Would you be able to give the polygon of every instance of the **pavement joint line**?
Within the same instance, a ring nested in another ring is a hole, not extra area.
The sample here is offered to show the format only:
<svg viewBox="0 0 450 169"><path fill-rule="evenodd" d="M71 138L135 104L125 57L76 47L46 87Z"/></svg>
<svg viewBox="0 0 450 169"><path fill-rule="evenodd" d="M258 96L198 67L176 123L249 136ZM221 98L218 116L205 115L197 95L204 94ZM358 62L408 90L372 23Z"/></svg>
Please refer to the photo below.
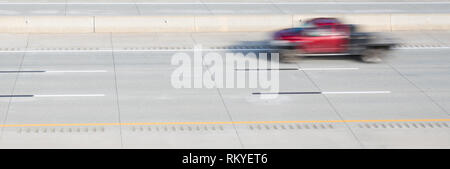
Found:
<svg viewBox="0 0 450 169"><path fill-rule="evenodd" d="M350 122L348 123L365 122L450 122L450 119L387 119L383 120L318 120L296 121L237 121L233 122L229 121L217 122L160 122L138 123L71 123L49 124L6 124L0 125L0 127L53 127L76 126L127 126L150 125L199 125L222 124L267 124L298 123L343 123Z"/></svg>
<svg viewBox="0 0 450 169"><path fill-rule="evenodd" d="M111 53L113 68L114 77L115 91L115 96L117 108L117 112L118 122L121 123L122 123L121 113L120 100L119 102L120 98L118 87L119 84L117 82L117 72L115 54L112 50ZM121 148L123 148L123 133L122 131L123 129L121 125L119 126L120 142ZM114 49L113 34L111 33L109 33L109 37L111 48L112 49Z"/></svg>
<svg viewBox="0 0 450 169"><path fill-rule="evenodd" d="M387 66L388 65L402 77L406 80L417 89L423 94L434 104L440 109L448 115L450 115L450 113L446 111L447 110L443 107L430 96L427 92L417 85L412 81L408 78L396 68L390 64L388 62Z"/></svg>
<svg viewBox="0 0 450 169"><path fill-rule="evenodd" d="M327 102L330 107L336 115L340 121L341 120L345 122L343 123L356 141L362 149L363 147L364 149L364 145L355 133L349 124L348 124L340 113L334 105L327 96L327 95L322 94L322 96ZM302 71L309 81L315 86L316 90L322 91L323 90L310 76L307 72L307 71L302 70L304 71ZM296 64L298 68L301 68L300 65Z"/></svg>
<svg viewBox="0 0 450 169"><path fill-rule="evenodd" d="M233 122L234 122L234 121L227 106L219 89L220 88L216 88L216 90L217 90L223 105L228 116L230 121ZM242 142L241 136L240 136L235 124L233 123L231 123L233 127L239 142L242 148L245 148L243 143Z"/></svg>
<svg viewBox="0 0 450 169"><path fill-rule="evenodd" d="M6 111L7 112L2 115L4 116L0 124L2 125L6 123L8 120L8 116L10 111L11 105L13 98L14 97L8 97L8 103ZM10 95L14 95L16 89L17 83L19 77L19 73L16 73L16 74L13 87L10 93ZM25 58L26 54L25 53L21 53L21 60L20 62L18 71L21 71L23 67L23 65ZM29 48L30 34L27 34L26 37L26 44L25 49ZM0 130L0 141L3 137L4 132L4 127L1 127Z"/></svg>

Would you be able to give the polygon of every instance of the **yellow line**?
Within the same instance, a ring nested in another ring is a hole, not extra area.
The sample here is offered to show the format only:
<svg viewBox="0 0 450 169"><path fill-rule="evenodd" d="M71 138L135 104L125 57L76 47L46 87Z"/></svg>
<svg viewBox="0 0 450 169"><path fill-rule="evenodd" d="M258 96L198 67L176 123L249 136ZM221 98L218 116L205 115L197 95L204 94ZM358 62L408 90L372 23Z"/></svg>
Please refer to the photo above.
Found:
<svg viewBox="0 0 450 169"><path fill-rule="evenodd" d="M260 124L283 123L333 123L356 122L438 122L438 121L442 122L446 122L450 121L450 119L401 119L397 120L324 120L302 121L248 121L226 122L228 121L222 122L161 122L139 123L77 123L55 124L10 124L0 125L0 127L51 127L72 126L118 126L122 125L122 126L145 125L188 125L211 124Z"/></svg>

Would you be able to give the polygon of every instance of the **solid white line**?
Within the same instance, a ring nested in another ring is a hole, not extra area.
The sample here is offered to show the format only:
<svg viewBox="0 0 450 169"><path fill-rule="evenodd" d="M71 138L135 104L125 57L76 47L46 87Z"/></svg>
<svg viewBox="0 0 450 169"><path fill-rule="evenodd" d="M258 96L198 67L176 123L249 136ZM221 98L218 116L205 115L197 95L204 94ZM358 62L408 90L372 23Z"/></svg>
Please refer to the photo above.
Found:
<svg viewBox="0 0 450 169"><path fill-rule="evenodd" d="M190 52L195 50L193 49L143 49L131 50L133 49L127 50L119 49L115 50L109 49L101 49L97 50L28 50L6 51L1 51L0 49L0 53L66 53L87 52ZM234 49L228 48L230 49L202 49L202 51L273 51L278 49L263 48L259 48L255 49L254 48L246 49ZM391 49L398 49L402 50L407 49L414 49L418 50L423 49L450 49L450 47L395 47Z"/></svg>
<svg viewBox="0 0 450 169"><path fill-rule="evenodd" d="M0 53L59 53L76 52L110 52L113 50L17 50L15 51L0 51Z"/></svg>
<svg viewBox="0 0 450 169"><path fill-rule="evenodd" d="M402 49L400 50L409 49L450 49L450 47L395 47L391 49Z"/></svg>
<svg viewBox="0 0 450 169"><path fill-rule="evenodd" d="M341 92L320 92L323 94L387 94L392 92L389 91L345 91Z"/></svg>
<svg viewBox="0 0 450 169"><path fill-rule="evenodd" d="M357 70L360 68L298 68L298 70Z"/></svg>
<svg viewBox="0 0 450 169"><path fill-rule="evenodd" d="M99 50L24 50L18 51L20 50L14 51L0 51L0 53L58 53L79 52L181 52L186 51L184 52L194 51L194 49L148 49L128 50L121 50L123 49L115 50L107 49L103 49ZM202 51L252 51L271 50L276 50L274 49L270 49L261 48L257 49L202 49Z"/></svg>
<svg viewBox="0 0 450 169"><path fill-rule="evenodd" d="M106 95L103 94L72 94L68 95L34 95L34 97L101 97Z"/></svg>
<svg viewBox="0 0 450 169"><path fill-rule="evenodd" d="M44 71L47 73L95 73L108 72L105 70L66 70L62 71Z"/></svg>

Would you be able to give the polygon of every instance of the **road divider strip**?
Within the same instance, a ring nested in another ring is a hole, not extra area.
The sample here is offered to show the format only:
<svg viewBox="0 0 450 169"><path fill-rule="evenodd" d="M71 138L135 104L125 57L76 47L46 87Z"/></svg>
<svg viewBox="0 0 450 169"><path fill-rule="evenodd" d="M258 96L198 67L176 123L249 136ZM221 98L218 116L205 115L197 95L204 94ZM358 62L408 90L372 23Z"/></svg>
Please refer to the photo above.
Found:
<svg viewBox="0 0 450 169"><path fill-rule="evenodd" d="M297 123L340 123L371 122L449 122L450 119L389 119L385 120L318 120L296 121L239 121L231 122L233 121L215 122L157 122L139 123L141 122L135 123L75 123L53 124L6 124L0 125L0 127L56 127L79 126L123 126L156 125L201 125L234 124L274 124Z"/></svg>
<svg viewBox="0 0 450 169"><path fill-rule="evenodd" d="M450 14L402 14L384 14L273 14L247 15L181 15L175 16L171 15L153 16L0 16L0 32L9 33L98 33L133 32L137 33L144 32L225 32L248 31L272 31L284 28L295 27L300 25L302 21L312 18L319 17L336 17L348 23L361 25L361 29L365 31L393 31L416 30L446 30L450 29Z"/></svg>

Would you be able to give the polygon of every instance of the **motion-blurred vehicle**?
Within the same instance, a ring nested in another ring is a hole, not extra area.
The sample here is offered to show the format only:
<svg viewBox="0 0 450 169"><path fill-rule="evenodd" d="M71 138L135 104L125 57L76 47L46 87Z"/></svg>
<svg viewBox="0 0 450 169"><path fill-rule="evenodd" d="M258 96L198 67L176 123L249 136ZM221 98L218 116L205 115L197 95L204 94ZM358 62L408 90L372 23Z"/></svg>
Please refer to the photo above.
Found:
<svg viewBox="0 0 450 169"><path fill-rule="evenodd" d="M304 22L302 26L297 28L290 28L281 30L274 33L271 45L276 47L279 51L281 62L287 62L298 59L305 56L329 56L348 55L357 56L364 62L376 63L382 61L382 59L386 54L395 44L392 39L384 37L379 34L375 33L357 32L357 25L345 24L341 23L337 18L316 18Z"/></svg>

